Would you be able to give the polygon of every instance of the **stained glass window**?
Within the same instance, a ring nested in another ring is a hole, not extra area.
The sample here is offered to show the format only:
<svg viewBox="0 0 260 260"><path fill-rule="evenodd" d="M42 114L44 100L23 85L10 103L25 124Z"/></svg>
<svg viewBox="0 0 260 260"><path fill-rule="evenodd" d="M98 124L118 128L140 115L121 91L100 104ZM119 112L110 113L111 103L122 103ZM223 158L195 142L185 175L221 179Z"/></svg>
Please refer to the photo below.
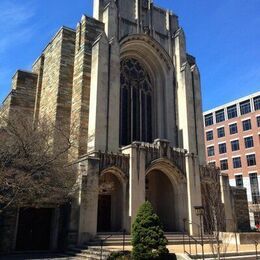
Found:
<svg viewBox="0 0 260 260"><path fill-rule="evenodd" d="M135 141L152 142L152 85L150 76L144 68L139 61L133 58L128 58L121 61L121 105L120 112L121 110L120 119L121 117L120 126L120 145L127 145Z"/></svg>

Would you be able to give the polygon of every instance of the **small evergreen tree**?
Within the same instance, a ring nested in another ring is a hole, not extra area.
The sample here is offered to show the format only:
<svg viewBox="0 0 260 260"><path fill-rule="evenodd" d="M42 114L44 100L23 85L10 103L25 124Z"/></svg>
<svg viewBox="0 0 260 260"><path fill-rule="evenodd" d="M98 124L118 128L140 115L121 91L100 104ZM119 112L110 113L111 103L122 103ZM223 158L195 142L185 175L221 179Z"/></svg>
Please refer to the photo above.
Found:
<svg viewBox="0 0 260 260"><path fill-rule="evenodd" d="M133 249L132 253L133 259L137 260L146 259L163 259L169 252L166 246L168 242L164 235L164 233L162 229L162 225L158 216L156 215L150 202L145 202L140 208L134 223L132 227L132 243Z"/></svg>

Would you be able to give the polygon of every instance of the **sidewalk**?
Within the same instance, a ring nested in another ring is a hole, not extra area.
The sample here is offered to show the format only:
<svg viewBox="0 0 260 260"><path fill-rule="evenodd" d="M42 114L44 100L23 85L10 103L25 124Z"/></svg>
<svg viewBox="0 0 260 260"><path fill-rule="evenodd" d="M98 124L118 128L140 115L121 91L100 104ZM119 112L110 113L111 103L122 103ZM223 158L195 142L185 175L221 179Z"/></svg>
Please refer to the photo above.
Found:
<svg viewBox="0 0 260 260"><path fill-rule="evenodd" d="M238 245L238 249L237 248L236 250L236 245L228 245L226 248L225 245L221 245L221 253L236 253L237 251L238 250L238 252L255 252L255 245L253 244L249 244L245 245ZM170 253L183 253L184 251L183 245L170 245L166 247L169 249ZM204 253L207 254L212 254L212 249L211 245L207 244L205 244L204 247ZM122 250L122 246L104 246L104 248L108 249L113 251ZM191 250L192 254L195 254L196 253L196 249L195 245L191 245ZM197 249L198 254L199 254L203 251L200 249L202 249L198 244ZM125 250L129 250L129 252L132 248L132 246L125 246ZM189 245L185 245L185 249L189 252ZM216 245L214 245L214 249L216 253ZM260 245L258 248L260 255Z"/></svg>

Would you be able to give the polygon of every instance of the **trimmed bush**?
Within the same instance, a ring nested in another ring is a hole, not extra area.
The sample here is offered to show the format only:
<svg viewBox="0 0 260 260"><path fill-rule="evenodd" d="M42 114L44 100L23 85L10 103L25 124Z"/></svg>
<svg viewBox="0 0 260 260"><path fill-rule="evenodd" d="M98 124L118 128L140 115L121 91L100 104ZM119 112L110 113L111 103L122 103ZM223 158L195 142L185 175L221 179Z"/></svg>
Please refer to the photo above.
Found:
<svg viewBox="0 0 260 260"><path fill-rule="evenodd" d="M168 242L164 234L161 222L158 216L156 215L150 202L145 202L140 208L137 215L132 227L132 243L133 249L132 254L132 258L136 260L151 259L167 259L169 255L169 252L166 246Z"/></svg>

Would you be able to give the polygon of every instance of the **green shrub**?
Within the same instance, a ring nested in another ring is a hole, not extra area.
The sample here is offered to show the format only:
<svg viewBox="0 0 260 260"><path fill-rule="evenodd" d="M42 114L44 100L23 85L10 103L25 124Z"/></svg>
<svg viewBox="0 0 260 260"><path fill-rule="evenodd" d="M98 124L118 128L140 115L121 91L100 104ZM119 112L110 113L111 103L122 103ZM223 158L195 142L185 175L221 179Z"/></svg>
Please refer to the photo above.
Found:
<svg viewBox="0 0 260 260"><path fill-rule="evenodd" d="M137 215L132 227L132 243L133 249L132 254L132 258L136 260L153 259L167 259L169 255L169 252L166 246L168 242L164 235L163 228L162 230L162 225L159 218L155 213L150 202L145 202L140 208Z"/></svg>

